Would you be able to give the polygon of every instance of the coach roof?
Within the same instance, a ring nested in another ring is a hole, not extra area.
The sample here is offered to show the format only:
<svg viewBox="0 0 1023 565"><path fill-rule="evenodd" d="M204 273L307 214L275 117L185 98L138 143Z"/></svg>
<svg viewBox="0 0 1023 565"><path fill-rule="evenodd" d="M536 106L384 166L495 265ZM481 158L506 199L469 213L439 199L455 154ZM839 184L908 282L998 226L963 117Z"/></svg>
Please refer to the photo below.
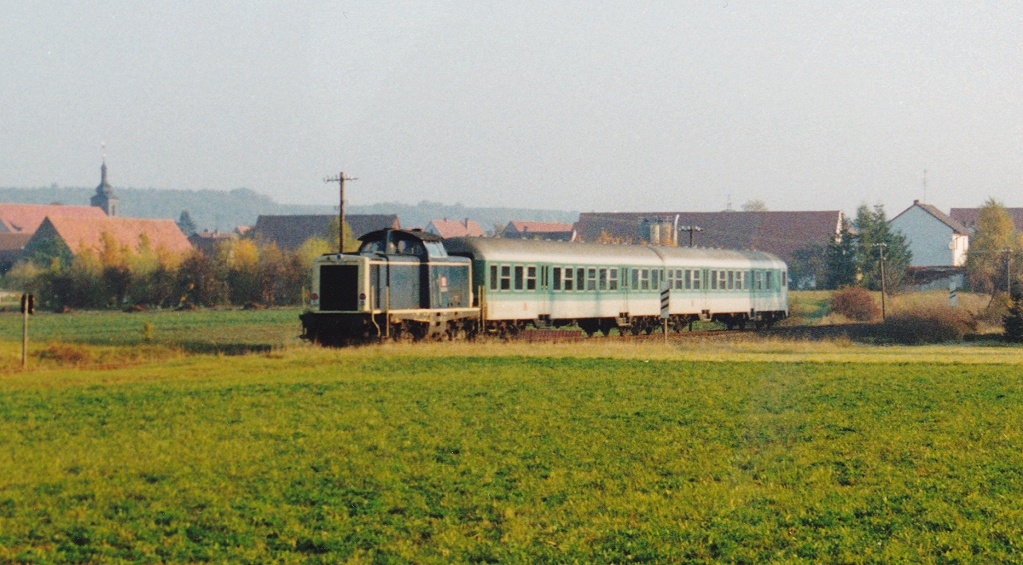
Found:
<svg viewBox="0 0 1023 565"><path fill-rule="evenodd" d="M445 246L450 254L468 255L490 261L521 261L589 263L639 264L662 263L662 258L672 261L716 261L729 260L745 262L762 262L781 263L776 257L768 253L700 248L680 248L645 245L612 245L531 240L478 238L453 238L444 240Z"/></svg>

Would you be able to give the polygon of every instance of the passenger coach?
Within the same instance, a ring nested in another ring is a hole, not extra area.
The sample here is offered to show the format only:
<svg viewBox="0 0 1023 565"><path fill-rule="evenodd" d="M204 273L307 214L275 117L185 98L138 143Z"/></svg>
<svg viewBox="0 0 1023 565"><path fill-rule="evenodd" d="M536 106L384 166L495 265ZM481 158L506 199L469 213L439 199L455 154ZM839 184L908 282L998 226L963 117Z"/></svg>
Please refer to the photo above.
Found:
<svg viewBox="0 0 1023 565"><path fill-rule="evenodd" d="M456 238L444 241L448 254L471 258L473 281L486 329L511 335L531 324L557 326L576 324L589 334L600 331L607 335L613 328L636 334L651 331L661 325L661 290L669 289L668 324L678 331L697 320L723 322L727 327L768 326L788 316L787 267L778 257L762 252L638 245L608 245L504 239Z"/></svg>

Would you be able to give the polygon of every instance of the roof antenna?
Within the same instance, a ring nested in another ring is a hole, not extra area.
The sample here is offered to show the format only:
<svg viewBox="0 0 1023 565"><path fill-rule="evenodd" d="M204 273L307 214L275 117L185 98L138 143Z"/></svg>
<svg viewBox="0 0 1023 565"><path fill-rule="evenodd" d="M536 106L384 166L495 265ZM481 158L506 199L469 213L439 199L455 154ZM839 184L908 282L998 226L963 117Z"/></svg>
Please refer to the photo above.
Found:
<svg viewBox="0 0 1023 565"><path fill-rule="evenodd" d="M732 207L731 194L727 194L726 197L726 211L732 211Z"/></svg>
<svg viewBox="0 0 1023 565"><path fill-rule="evenodd" d="M923 187L923 200L926 204L927 200L927 169L924 169L923 172L922 189Z"/></svg>

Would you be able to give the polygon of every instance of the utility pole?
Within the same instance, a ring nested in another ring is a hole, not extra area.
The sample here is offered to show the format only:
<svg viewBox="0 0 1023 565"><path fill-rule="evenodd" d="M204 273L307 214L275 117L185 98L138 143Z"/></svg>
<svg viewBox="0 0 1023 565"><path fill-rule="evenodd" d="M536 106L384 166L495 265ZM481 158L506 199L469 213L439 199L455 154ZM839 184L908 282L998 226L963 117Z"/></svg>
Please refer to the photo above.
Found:
<svg viewBox="0 0 1023 565"><path fill-rule="evenodd" d="M348 181L359 180L356 178L346 177L343 172L339 172L335 177L324 178L324 183L331 183L335 182L339 183L339 254L343 253L343 249L344 205L344 184L347 179Z"/></svg>
<svg viewBox="0 0 1023 565"><path fill-rule="evenodd" d="M888 244L881 242L878 243L873 243L872 246L878 248L879 252L880 273L881 281L881 298L882 322L884 322L886 317L885 306L886 284L885 277L885 273L884 250Z"/></svg>
<svg viewBox="0 0 1023 565"><path fill-rule="evenodd" d="M679 227L678 230L681 231L689 231L689 247L691 248L695 246L695 238L694 236L695 232L702 232L702 228L698 226L692 225Z"/></svg>

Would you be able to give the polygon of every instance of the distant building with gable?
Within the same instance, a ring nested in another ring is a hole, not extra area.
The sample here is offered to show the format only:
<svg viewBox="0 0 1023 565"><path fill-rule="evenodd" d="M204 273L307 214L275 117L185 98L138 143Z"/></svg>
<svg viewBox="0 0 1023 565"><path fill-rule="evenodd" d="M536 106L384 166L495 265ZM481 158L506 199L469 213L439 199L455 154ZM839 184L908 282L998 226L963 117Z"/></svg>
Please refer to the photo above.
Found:
<svg viewBox="0 0 1023 565"><path fill-rule="evenodd" d="M54 251L54 246L66 250L70 255L75 256L85 251L101 252L105 235L112 238L113 242L131 252L138 252L144 237L148 242L149 248L173 255L184 255L192 250L192 246L174 221L170 219L113 218L107 217L80 218L68 216L48 216L25 245L24 253L30 255L39 250Z"/></svg>
<svg viewBox="0 0 1023 565"><path fill-rule="evenodd" d="M222 232L215 230L204 230L188 236L188 240L195 249L209 256L215 252L219 244L235 240L239 238L238 232Z"/></svg>
<svg viewBox="0 0 1023 565"><path fill-rule="evenodd" d="M975 231L980 212L980 208L951 208L949 217L958 222L970 231ZM1005 209L1018 231L1023 231L1023 208L1005 208Z"/></svg>
<svg viewBox="0 0 1023 565"><path fill-rule="evenodd" d="M533 239L563 241L572 241L575 237L575 230L573 224L549 222L517 221L510 221L500 235L504 238L513 239Z"/></svg>
<svg viewBox="0 0 1023 565"><path fill-rule="evenodd" d="M101 208L92 206L76 206L2 203L0 207L0 233L33 234L43 222L46 217L67 216L77 218L104 218L108 216Z"/></svg>
<svg viewBox="0 0 1023 565"><path fill-rule="evenodd" d="M430 221L424 229L425 232L445 238L462 237L484 237L485 233L477 222L467 218L463 221L446 220L448 219Z"/></svg>
<svg viewBox="0 0 1023 565"><path fill-rule="evenodd" d="M259 242L276 244L278 248L291 251L296 249L311 238L327 238L332 226L337 223L338 215L259 215L256 223L248 232L248 236ZM357 239L367 233L381 229L401 229L397 215L363 215L353 214L345 216L345 220L352 232L353 237Z"/></svg>
<svg viewBox="0 0 1023 565"><path fill-rule="evenodd" d="M709 248L758 250L772 253L787 262L792 260L794 252L816 245L831 244L839 234L843 219L842 211L728 211L717 212L581 213L576 228L578 239L588 242L608 241L624 243L652 242L671 245L688 246L691 238L695 246Z"/></svg>
<svg viewBox="0 0 1023 565"><path fill-rule="evenodd" d="M965 265L969 244L969 229L932 205L923 203L915 199L914 204L888 221L891 228L901 231L906 237L911 255L910 267L961 267Z"/></svg>

